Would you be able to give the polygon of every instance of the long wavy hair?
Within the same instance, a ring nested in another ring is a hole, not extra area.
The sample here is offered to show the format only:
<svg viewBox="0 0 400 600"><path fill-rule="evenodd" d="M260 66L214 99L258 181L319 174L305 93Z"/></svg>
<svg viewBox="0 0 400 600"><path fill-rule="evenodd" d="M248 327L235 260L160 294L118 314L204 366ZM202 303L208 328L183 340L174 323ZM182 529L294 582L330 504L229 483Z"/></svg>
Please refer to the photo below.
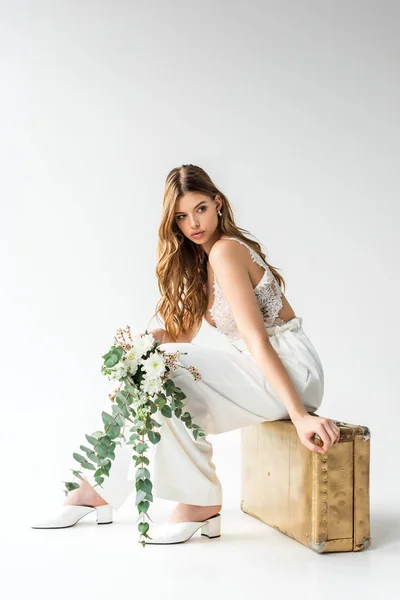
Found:
<svg viewBox="0 0 400 600"><path fill-rule="evenodd" d="M163 327L174 341L191 330L196 326L200 328L203 317L207 314L208 300L206 291L208 255L201 246L194 243L181 232L175 220L176 202L187 192L199 192L213 199L218 193L222 200L222 215L219 219L218 229L221 235L235 237L247 243L267 264L281 288L285 289L286 285L282 276L266 260L266 256L259 243L245 236L251 233L235 224L232 208L227 197L216 186L206 172L198 166L189 164L172 169L166 178L158 243L158 259L156 270L159 291L161 295L156 307L156 311L151 318L160 315L164 322Z"/></svg>

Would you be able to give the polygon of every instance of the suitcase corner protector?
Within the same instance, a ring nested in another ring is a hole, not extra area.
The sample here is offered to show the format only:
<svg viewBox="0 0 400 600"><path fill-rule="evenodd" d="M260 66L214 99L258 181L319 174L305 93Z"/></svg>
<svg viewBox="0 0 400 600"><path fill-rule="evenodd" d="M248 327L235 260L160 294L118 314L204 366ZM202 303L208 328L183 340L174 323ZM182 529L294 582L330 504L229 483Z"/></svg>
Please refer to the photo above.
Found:
<svg viewBox="0 0 400 600"><path fill-rule="evenodd" d="M326 541L317 542L309 541L309 544L308 544L311 549L318 553L323 553L325 550L327 543Z"/></svg>
<svg viewBox="0 0 400 600"><path fill-rule="evenodd" d="M369 440L371 437L371 433L369 428L365 426L362 426L363 431L362 436L363 441Z"/></svg>
<svg viewBox="0 0 400 600"><path fill-rule="evenodd" d="M371 537L364 537L361 542L360 545L355 548L358 550L366 550L370 548L371 546Z"/></svg>

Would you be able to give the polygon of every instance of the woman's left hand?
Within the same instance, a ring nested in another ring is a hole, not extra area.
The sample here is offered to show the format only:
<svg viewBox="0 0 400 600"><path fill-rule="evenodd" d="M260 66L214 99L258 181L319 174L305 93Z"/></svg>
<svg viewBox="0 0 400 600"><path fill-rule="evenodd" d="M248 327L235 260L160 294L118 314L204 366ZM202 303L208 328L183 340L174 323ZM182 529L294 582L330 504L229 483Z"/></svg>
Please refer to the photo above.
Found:
<svg viewBox="0 0 400 600"><path fill-rule="evenodd" d="M148 331L148 334L152 334L155 340L159 342L159 344L163 344L166 336L166 330L162 328L158 328L153 330ZM144 335L144 331L143 333L138 334L140 337L140 335Z"/></svg>
<svg viewBox="0 0 400 600"><path fill-rule="evenodd" d="M334 422L330 419L307 414L293 420L292 421L295 426L302 444L312 451L324 454L331 446L339 441L340 437L340 430ZM310 440L316 434L318 435L324 443L321 448Z"/></svg>

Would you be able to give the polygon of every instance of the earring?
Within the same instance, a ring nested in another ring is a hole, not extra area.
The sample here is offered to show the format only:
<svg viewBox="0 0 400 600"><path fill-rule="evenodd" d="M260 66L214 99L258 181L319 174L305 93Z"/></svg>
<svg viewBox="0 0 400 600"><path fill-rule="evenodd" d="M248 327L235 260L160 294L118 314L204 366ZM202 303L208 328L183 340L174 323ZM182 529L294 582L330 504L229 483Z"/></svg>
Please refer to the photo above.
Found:
<svg viewBox="0 0 400 600"><path fill-rule="evenodd" d="M222 216L222 212L219 210L218 209L217 214L220 216Z"/></svg>

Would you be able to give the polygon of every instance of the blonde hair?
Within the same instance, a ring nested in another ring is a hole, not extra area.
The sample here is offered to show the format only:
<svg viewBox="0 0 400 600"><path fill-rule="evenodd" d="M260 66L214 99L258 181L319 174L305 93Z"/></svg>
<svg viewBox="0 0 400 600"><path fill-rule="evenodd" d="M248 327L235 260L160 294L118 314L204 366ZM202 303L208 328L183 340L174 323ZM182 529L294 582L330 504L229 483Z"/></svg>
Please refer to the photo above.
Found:
<svg viewBox="0 0 400 600"><path fill-rule="evenodd" d="M207 173L199 166L188 164L172 169L166 178L158 243L158 261L156 267L158 286L161 297L156 306L156 311L151 318L159 314L164 322L164 327L169 336L175 341L181 336L196 326L200 327L208 306L208 299L204 287L207 281L207 268L208 256L201 246L194 243L181 232L175 220L175 212L178 199L188 192L197 192L214 199L217 194L222 198L222 215L219 219L218 228L221 235L235 237L247 243L267 264L281 287L285 288L284 278L266 261L266 256L259 243L245 236L248 231L235 225L232 209L227 197L217 188Z"/></svg>

